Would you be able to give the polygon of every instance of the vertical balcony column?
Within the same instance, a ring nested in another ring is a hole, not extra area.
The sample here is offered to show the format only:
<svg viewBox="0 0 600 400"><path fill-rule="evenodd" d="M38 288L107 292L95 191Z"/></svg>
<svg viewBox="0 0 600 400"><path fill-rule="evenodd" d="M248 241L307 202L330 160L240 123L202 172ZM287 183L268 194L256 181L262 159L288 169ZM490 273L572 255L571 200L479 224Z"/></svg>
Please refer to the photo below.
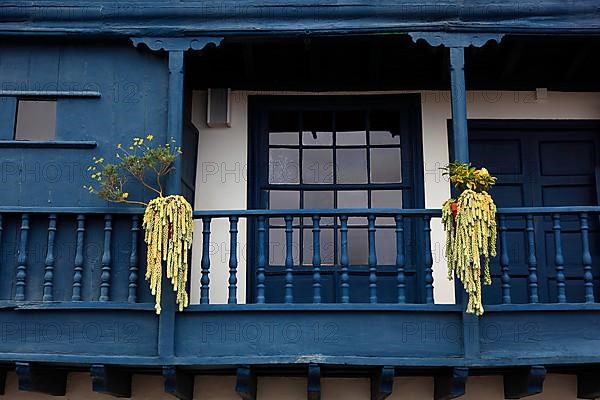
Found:
<svg viewBox="0 0 600 400"><path fill-rule="evenodd" d="M466 91L464 67L464 47L450 47L450 67L451 89L452 122L453 136L453 147L454 149L453 160L465 163L469 163L469 147L468 136ZM479 321L477 317L463 312L463 335L465 358L471 358L476 357L480 354L479 339ZM456 280L455 289L455 296L457 303L462 304L463 308L466 307L467 297L463 291L462 286Z"/></svg>
<svg viewBox="0 0 600 400"><path fill-rule="evenodd" d="M184 37L176 38L146 37L144 38L131 38L133 45L137 47L143 47L153 51L168 52L168 68L169 78L168 95L166 100L168 105L167 114L168 141L175 147L182 147L183 141L184 95L184 53L190 50L202 51L209 45L219 46L223 38L205 37ZM169 359L175 355L174 339L175 331L175 292L171 290L163 290L161 300L161 313L159 321L158 348L160 356L165 359ZM167 194L181 194L182 168L182 158L186 156L186 149L182 148L183 154L175 162L174 169L169 176L167 184ZM170 288L170 281L163 275L163 288Z"/></svg>
<svg viewBox="0 0 600 400"><path fill-rule="evenodd" d="M450 67L451 89L452 120L453 134L453 142L454 152L453 157L455 161L464 162L469 162L469 150L467 120L466 93L464 67L464 47L450 47Z"/></svg>

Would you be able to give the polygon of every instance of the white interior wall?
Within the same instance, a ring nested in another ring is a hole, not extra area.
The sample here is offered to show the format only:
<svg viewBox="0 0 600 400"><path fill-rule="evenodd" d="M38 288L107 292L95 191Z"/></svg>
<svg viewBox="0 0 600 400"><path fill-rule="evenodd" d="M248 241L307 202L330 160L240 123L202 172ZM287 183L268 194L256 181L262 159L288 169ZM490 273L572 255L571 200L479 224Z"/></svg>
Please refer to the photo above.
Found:
<svg viewBox="0 0 600 400"><path fill-rule="evenodd" d="M358 94L343 92L319 93L233 91L232 95L231 128L207 128L206 123L206 92L194 92L193 121L200 132L195 209L245 209L247 205L247 101L249 95L291 95ZM600 93L575 93L549 92L546 100L537 100L534 92L468 92L468 118L477 119L600 119ZM425 202L427 208L439 208L451 192L448 182L443 178L439 169L448 163L447 121L451 118L450 92L421 91L424 165ZM229 249L228 228L226 220L214 223L211 245L212 262L211 271L211 303L225 303L227 298L228 259ZM434 260L434 295L436 303L454 303L454 284L447 280L446 265L444 257L444 233L440 221L436 219L432 223L432 249ZM201 228L197 222L193 253L194 263L192 269L192 302L198 302L200 269ZM239 298L243 300L245 292L245 224L241 223L239 238L240 259L239 276ZM397 94L403 92L362 92L359 94Z"/></svg>

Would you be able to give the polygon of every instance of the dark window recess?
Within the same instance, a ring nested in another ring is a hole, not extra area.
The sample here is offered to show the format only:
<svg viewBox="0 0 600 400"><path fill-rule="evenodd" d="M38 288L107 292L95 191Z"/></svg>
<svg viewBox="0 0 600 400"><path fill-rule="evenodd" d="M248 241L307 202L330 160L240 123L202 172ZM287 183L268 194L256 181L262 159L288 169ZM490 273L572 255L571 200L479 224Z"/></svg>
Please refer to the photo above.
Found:
<svg viewBox="0 0 600 400"><path fill-rule="evenodd" d="M16 123L14 138L16 140L39 141L51 141L56 139L56 100L18 100Z"/></svg>

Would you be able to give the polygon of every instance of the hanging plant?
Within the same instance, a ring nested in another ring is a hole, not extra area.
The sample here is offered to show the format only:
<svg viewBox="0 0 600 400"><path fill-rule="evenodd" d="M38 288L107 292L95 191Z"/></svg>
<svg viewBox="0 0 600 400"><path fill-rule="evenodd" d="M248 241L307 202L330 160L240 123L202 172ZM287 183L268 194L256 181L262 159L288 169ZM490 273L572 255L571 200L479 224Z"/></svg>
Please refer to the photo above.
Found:
<svg viewBox="0 0 600 400"><path fill-rule="evenodd" d="M496 179L485 168L477 169L466 163L453 162L443 169L450 180L460 194L457 199L451 198L442 205L442 221L446 234L446 255L448 266L448 276L450 280L455 276L461 281L469 299L466 312L480 316L485 312L482 303L482 259L483 261L483 284L491 285L491 279L489 267L490 258L496 256L496 207L494 201L487 191L496 183Z"/></svg>
<svg viewBox="0 0 600 400"><path fill-rule="evenodd" d="M147 245L147 268L145 277L156 300L155 308L158 315L161 311L161 301L163 265L166 265L166 276L171 282L173 289L177 294L176 302L180 311L187 307L189 300L186 287L188 276L188 252L192 244L193 223L192 208L185 198L179 195L164 196L163 185L163 178L172 171L174 162L181 153L181 149L168 143L163 145L151 145L154 136L148 135L145 139L136 137L131 145L126 148L119 143L116 155L118 162L106 164L104 158L93 158L94 164L87 169L98 186L90 185L83 188L103 199L111 202L142 205L146 207L143 219L144 238ZM132 178L157 196L148 203L131 199L125 188Z"/></svg>

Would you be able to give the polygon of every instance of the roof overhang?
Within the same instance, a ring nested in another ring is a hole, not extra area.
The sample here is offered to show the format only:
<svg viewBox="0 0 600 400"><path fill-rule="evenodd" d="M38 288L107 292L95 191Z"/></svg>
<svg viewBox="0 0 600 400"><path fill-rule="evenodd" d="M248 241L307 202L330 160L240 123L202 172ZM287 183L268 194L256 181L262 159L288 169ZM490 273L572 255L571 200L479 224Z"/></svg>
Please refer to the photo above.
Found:
<svg viewBox="0 0 600 400"><path fill-rule="evenodd" d="M600 3L596 0L519 0L491 2L487 0L295 0L185 0L167 2L146 0L136 1L36 0L32 1L8 0L0 4L0 35L64 35L120 37L145 36L162 36L167 37L193 35L239 36L296 35L377 34L426 32L508 34L600 34Z"/></svg>

